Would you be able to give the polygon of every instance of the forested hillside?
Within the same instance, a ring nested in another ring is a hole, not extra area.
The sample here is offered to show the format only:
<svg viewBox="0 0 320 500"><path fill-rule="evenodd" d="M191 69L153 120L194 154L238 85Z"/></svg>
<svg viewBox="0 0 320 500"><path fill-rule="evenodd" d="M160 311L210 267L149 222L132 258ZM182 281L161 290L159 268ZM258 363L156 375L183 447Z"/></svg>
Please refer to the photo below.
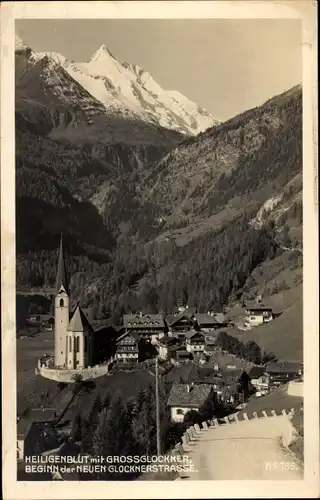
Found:
<svg viewBox="0 0 320 500"><path fill-rule="evenodd" d="M166 155L166 148L172 149L172 144L137 146L130 150L123 144L106 145L94 144L79 145L59 142L19 128L17 135L17 242L18 248L17 285L40 287L54 285L59 232L64 231L74 301L80 298L84 306L93 305L96 317L110 317L116 322L124 312L144 310L170 312L174 306L187 302L200 310L221 309L231 300L250 293L253 273L261 265L271 269L274 261L278 263L278 273L290 266L301 266L298 253L290 263L281 255L292 248L302 249L302 95L300 86L258 107L186 141Z"/></svg>

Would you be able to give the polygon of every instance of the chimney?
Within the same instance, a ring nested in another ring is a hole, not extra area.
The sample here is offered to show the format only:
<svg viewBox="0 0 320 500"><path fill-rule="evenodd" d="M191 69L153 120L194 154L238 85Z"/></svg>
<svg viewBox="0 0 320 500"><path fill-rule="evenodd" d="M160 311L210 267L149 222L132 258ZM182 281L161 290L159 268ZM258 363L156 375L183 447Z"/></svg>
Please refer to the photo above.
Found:
<svg viewBox="0 0 320 500"><path fill-rule="evenodd" d="M190 383L188 383L187 386L187 392L190 393L194 385L194 383L192 382Z"/></svg>

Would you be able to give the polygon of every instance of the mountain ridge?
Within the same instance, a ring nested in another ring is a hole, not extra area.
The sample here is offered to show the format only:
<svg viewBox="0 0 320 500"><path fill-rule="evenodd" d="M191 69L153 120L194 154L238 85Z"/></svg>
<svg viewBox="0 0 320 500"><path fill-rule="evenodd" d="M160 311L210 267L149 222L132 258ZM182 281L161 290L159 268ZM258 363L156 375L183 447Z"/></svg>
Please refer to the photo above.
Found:
<svg viewBox="0 0 320 500"><path fill-rule="evenodd" d="M178 92L174 91L165 91L154 81L150 74L137 65L118 61L104 44L96 51L88 62L78 62L70 61L61 54L53 52L35 52L25 44L17 36L16 41L16 54L27 57L32 66L43 59L50 60L65 70L73 80L102 105L107 115L118 114L127 119L139 120L187 135L193 135L219 122L212 117L209 112L194 103ZM24 64L24 70L28 70L28 64ZM54 80L51 85L55 86Z"/></svg>

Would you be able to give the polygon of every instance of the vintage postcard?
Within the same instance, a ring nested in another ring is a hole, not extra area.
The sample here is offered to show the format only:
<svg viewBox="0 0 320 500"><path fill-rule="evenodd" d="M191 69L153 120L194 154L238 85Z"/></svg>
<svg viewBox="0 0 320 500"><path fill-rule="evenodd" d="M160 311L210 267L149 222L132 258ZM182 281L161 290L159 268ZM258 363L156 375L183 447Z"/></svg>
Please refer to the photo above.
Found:
<svg viewBox="0 0 320 500"><path fill-rule="evenodd" d="M235 1L214 2L5 2L1 9L1 205L3 432L4 500L119 498L250 498L319 497L318 265L316 1Z"/></svg>

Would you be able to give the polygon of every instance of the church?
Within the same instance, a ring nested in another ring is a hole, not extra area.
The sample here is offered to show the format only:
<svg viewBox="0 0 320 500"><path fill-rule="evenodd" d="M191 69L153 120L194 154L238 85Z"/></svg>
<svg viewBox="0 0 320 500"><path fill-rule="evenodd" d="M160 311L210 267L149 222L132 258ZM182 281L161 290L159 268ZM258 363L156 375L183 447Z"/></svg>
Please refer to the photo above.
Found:
<svg viewBox="0 0 320 500"><path fill-rule="evenodd" d="M70 370L83 369L92 366L94 353L93 347L94 335L94 331L78 303L73 311L70 314L70 294L65 261L62 236L61 235L56 285L54 314L55 316L54 349L54 362L55 368L72 369Z"/></svg>

